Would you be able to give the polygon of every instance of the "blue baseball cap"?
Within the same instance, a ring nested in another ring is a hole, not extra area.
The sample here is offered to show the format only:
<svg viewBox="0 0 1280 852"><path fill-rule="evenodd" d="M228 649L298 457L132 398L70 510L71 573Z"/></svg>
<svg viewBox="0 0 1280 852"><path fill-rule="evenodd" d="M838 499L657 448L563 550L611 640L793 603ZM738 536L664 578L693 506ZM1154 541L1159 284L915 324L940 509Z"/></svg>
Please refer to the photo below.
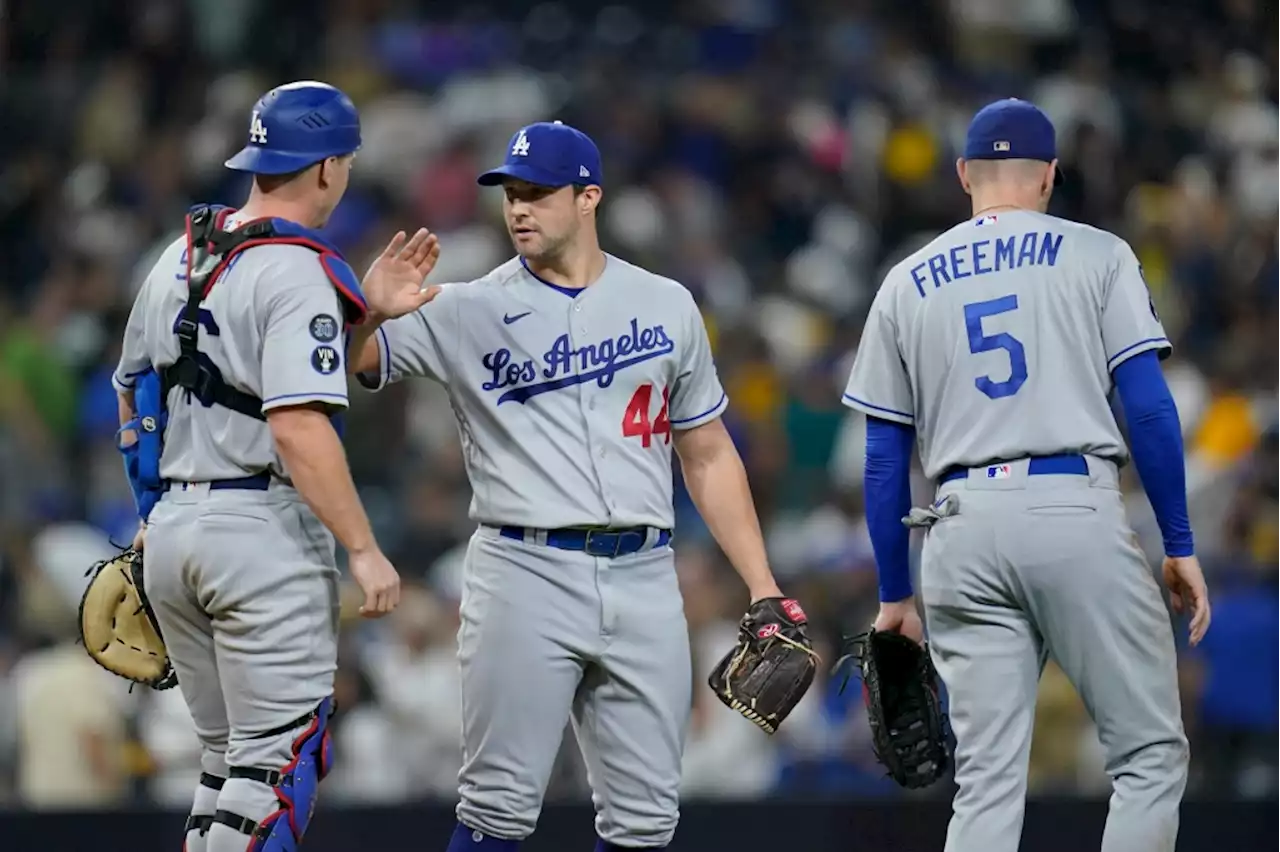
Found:
<svg viewBox="0 0 1280 852"><path fill-rule="evenodd" d="M975 114L968 128L963 157L967 160L988 160L1023 159L1050 162L1057 158L1055 128L1046 114L1030 102L1015 98L1008 98L988 104ZM1055 171L1055 185L1061 185L1063 178L1060 170Z"/></svg>
<svg viewBox="0 0 1280 852"><path fill-rule="evenodd" d="M595 143L585 133L559 121L535 123L522 128L510 139L504 164L480 175L476 182L483 186L499 186L505 177L513 177L537 185L557 188L570 185L601 185L603 180L600 153Z"/></svg>
<svg viewBox="0 0 1280 852"><path fill-rule="evenodd" d="M247 145L224 164L229 169L259 174L289 174L333 156L342 156L353 153L361 147L360 121L355 107L347 95L331 85L314 81L299 81L279 86L267 92L254 105L249 122Z"/></svg>

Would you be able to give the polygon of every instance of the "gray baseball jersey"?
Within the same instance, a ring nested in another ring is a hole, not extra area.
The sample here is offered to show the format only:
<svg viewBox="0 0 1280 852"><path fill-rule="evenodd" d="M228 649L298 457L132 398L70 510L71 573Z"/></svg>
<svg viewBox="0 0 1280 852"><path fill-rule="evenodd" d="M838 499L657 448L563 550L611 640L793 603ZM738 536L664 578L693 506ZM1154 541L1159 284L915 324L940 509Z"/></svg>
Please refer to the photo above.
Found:
<svg viewBox="0 0 1280 852"><path fill-rule="evenodd" d="M449 285L422 310L383 325L377 337L381 371L360 381L374 388L407 376L427 376L446 386L461 432L464 457L473 490L472 517L481 523L468 548L458 644L465 712L458 820L479 834L518 839L533 832L566 721L571 720L592 780L598 836L621 847L663 848L676 830L682 752L692 690L688 637L671 548L651 529L641 552L609 558L540 544L536 530L581 526L672 528L672 430L695 428L720 416L728 402L715 370L703 321L688 290L610 255L601 278L584 290L564 290L539 280L516 258L472 283ZM499 533L499 526L526 527L517 539Z"/></svg>
<svg viewBox="0 0 1280 852"><path fill-rule="evenodd" d="M1017 852L1039 677L1047 658L1055 659L1075 687L1097 727L1115 789L1101 849L1172 852L1187 767L1187 744L1180 717L1174 635L1157 586L1125 518L1117 471L1128 456L1108 401L1112 369L1139 352L1170 349L1130 246L1112 234L1046 215L1021 211L978 217L954 227L892 269L874 301L843 401L869 415L915 426L924 472L933 479L957 464L969 470L941 482L931 507L911 512L910 523L926 527L919 582L932 657L949 694L949 716L956 736L955 778L958 788L945 852ZM1028 456L1083 455L1076 471L1034 468Z"/></svg>
<svg viewBox="0 0 1280 852"><path fill-rule="evenodd" d="M347 380L342 359L344 347L340 299L314 251L300 246L270 245L256 247L236 256L200 308L199 350L217 367L226 382L263 400L264 411L283 405L318 401L341 409L347 406ZM219 406L205 407L176 388L169 397L169 422L161 464L161 476L172 480L207 481L242 477L268 468L281 478L287 475L276 452L268 424ZM112 379L118 391L130 390L137 375L151 365L165 366L176 361L180 350L175 325L187 299L185 237L166 248L140 289L128 320L120 361Z"/></svg>
<svg viewBox="0 0 1280 852"><path fill-rule="evenodd" d="M1126 359L1153 348L1167 354L1170 345L1147 290L1138 261L1128 244L1114 235L1088 226L1028 210L979 217L954 227L891 269L872 304L843 401L871 416L915 426L923 470L932 479L953 465L974 466L995 460L1069 452L1091 454L1124 463L1128 454L1108 402L1112 370Z"/></svg>
<svg viewBox="0 0 1280 852"><path fill-rule="evenodd" d="M679 284L609 255L603 276L593 285L575 293L540 281L516 257L477 281L446 285L438 297L416 312L384 324L377 333L381 368L378 376L360 375L361 383L374 390L407 376L427 376L447 387L459 425L466 467L473 487L472 518L480 522L542 528L647 525L665 529L673 526L671 430L692 428L715 419L727 408L727 398L716 373L703 320L689 292Z"/></svg>
<svg viewBox="0 0 1280 852"><path fill-rule="evenodd" d="M183 485L167 491L147 519L145 584L200 739L202 771L227 781L218 788L202 782L195 793L192 815L207 820L220 808L259 822L279 805L273 790L257 779L227 778L230 766L280 770L289 761L301 719L332 693L337 651L338 576L333 536L291 486L267 423L219 406L206 407L177 387L170 392L160 474ZM264 412L289 403L319 402L340 408L348 404L341 304L314 251L300 246L261 245L235 256L199 309L199 352L231 386L262 398ZM118 391L128 391L141 371L174 363L180 351L175 326L188 298L185 238L166 248L140 289L127 324L121 359L112 379ZM244 834L228 825L214 824L207 833L189 823L186 842L193 849L244 848ZM213 481L240 479L266 469L277 475L269 490L214 489Z"/></svg>

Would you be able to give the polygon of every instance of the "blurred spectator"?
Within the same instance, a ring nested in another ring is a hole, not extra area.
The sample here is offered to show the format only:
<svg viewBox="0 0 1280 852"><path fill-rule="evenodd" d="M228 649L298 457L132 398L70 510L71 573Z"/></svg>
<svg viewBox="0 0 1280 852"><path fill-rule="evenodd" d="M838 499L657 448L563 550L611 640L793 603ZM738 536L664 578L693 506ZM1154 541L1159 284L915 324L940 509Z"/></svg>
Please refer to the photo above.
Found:
<svg viewBox="0 0 1280 852"><path fill-rule="evenodd" d="M1280 715L1280 656L1275 639L1280 630L1277 577L1277 472L1280 468L1276 450L1276 430L1271 430L1243 473L1243 482L1228 520L1227 547L1217 558L1213 626L1199 647L1190 653L1190 681L1198 688L1192 713L1199 729L1204 783L1210 788L1246 798L1274 797L1277 792L1277 719Z"/></svg>
<svg viewBox="0 0 1280 852"><path fill-rule="evenodd" d="M364 654L364 667L388 723L396 753L395 760L409 766L407 794L413 797L448 797L454 794L461 762L462 708L456 638L460 620L456 604L442 599L419 583L404 583L400 603L389 619L393 635L388 642L369 645Z"/></svg>
<svg viewBox="0 0 1280 852"><path fill-rule="evenodd" d="M42 588L43 600L28 599L33 606L30 624L42 641L42 646L20 659L10 672L4 688L14 695L17 778L15 786L19 804L32 809L85 809L117 807L131 798L131 774L127 759L128 736L124 684L92 661L77 644L76 612L83 583L84 568L110 553L102 536L80 528L51 529L32 544L27 589Z"/></svg>
<svg viewBox="0 0 1280 852"><path fill-rule="evenodd" d="M1276 733L1275 632L1278 219L1276 5L1238 0L941 0L927 4L738 2L490 4L484 16L453 0L413 3L69 2L7 4L0 113L7 129L0 172L0 679L0 793L45 784L102 804L131 796L128 784L174 806L189 797L191 744L177 692L121 703L89 731L77 713L114 693L68 643L83 572L108 536L123 542L136 524L114 441L117 405L107 379L138 284L194 200L239 204L247 187L220 164L242 142L247 109L265 88L295 78L327 79L347 88L361 109L365 136L348 195L326 230L360 271L397 229L425 225L440 233L444 251L433 281L468 281L510 256L499 194L474 185L478 164L492 162L521 123L560 118L594 135L605 157L604 248L683 282L701 305L730 405L725 421L744 457L779 578L804 601L825 656L875 612L875 576L860 499L865 419L838 404L869 302L890 265L968 213L953 167L972 110L1009 94L1036 99L1056 120L1066 184L1056 192L1050 212L1115 231L1132 243L1176 354L1165 365L1183 423L1193 524L1218 616L1203 647L1181 650L1196 785L1274 796ZM374 525L411 586L395 621L345 626L334 741L342 753L324 795L383 802L454 795L459 723L454 650L462 549L471 533L461 439L446 389L425 382L369 395L354 388L344 443ZM802 790L894 795L868 757L860 708L821 681L778 738L765 738L705 689L706 670L729 645L746 602L676 474L677 556L695 654L694 708L686 758L688 796L756 796ZM1033 755L1035 785L1062 794L1098 792L1096 740L1068 683L1047 669ZM1144 550L1157 565L1161 540L1136 474L1125 472L1126 504ZM552 783L553 794L583 795L581 768L570 738ZM42 568L48 550L72 540L83 548L52 573ZM30 747L49 753L57 775L25 759ZM915 470L918 500L930 489Z"/></svg>

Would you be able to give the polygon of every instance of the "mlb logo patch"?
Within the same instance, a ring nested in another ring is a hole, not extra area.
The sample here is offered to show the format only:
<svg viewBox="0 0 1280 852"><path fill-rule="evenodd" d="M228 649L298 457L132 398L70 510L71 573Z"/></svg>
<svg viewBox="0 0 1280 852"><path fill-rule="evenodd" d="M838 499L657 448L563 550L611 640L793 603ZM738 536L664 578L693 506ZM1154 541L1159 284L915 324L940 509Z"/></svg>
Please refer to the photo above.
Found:
<svg viewBox="0 0 1280 852"><path fill-rule="evenodd" d="M1006 464L988 466L986 469L987 478L997 480L1007 479L1012 475L1011 466Z"/></svg>

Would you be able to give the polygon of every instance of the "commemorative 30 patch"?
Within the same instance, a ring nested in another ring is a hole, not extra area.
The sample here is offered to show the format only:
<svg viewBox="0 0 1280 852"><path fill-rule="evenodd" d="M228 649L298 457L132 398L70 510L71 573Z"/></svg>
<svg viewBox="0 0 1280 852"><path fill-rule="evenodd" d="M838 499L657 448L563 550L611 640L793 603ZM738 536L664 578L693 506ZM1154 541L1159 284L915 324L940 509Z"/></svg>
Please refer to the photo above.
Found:
<svg viewBox="0 0 1280 852"><path fill-rule="evenodd" d="M325 314L318 314L311 319L309 325L309 332L315 340L326 343L336 339L339 332L339 326L337 320L332 316Z"/></svg>
<svg viewBox="0 0 1280 852"><path fill-rule="evenodd" d="M323 375L329 375L336 371L340 365L339 353L331 346L323 345L315 348L311 357L311 364L316 371Z"/></svg>

